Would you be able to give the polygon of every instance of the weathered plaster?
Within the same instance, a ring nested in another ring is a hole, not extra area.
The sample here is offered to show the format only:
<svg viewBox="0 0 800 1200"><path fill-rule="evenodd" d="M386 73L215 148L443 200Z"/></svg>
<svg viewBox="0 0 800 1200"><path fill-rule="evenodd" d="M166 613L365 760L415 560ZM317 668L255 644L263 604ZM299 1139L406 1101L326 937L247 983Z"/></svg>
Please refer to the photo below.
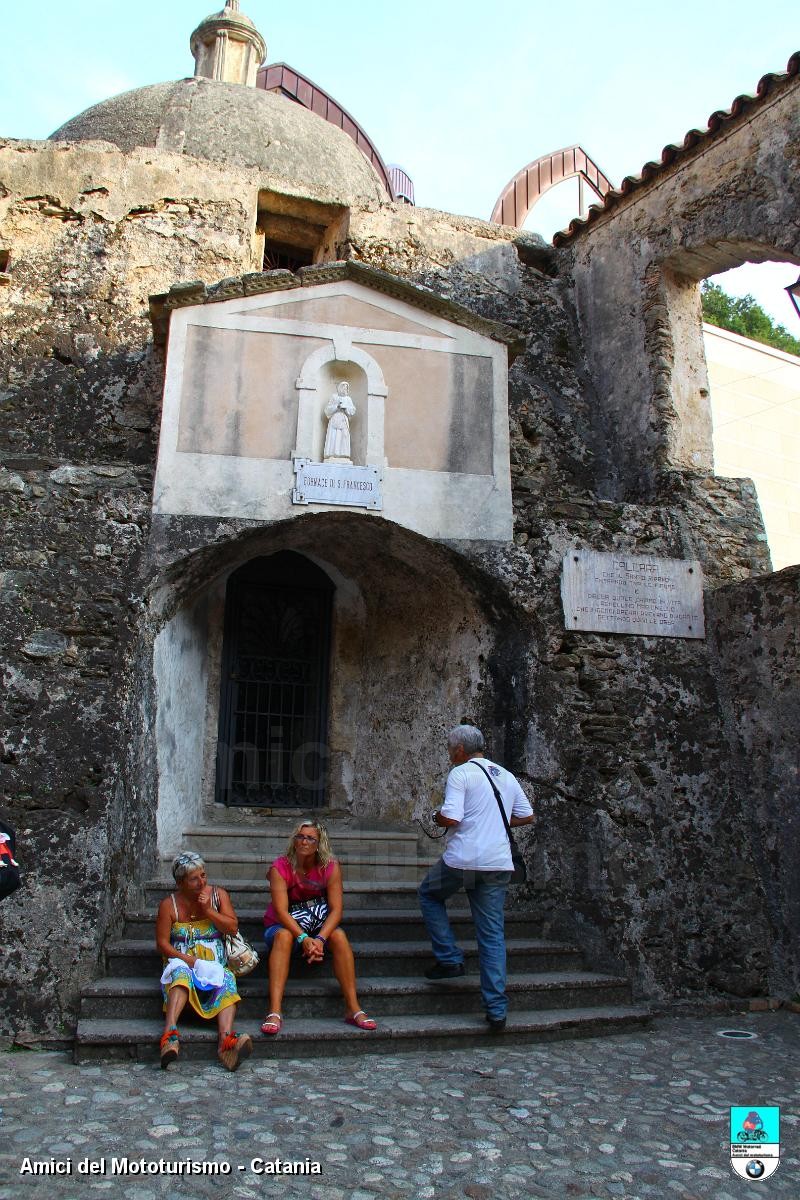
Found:
<svg viewBox="0 0 800 1200"><path fill-rule="evenodd" d="M202 771L204 760L203 739L208 681L208 645L209 637L207 604L201 600L189 609L180 609L160 631L155 641L153 666L157 703L154 743L158 759L159 792L157 814L158 852L163 855L175 854L180 847L183 830L199 820L202 809Z"/></svg>

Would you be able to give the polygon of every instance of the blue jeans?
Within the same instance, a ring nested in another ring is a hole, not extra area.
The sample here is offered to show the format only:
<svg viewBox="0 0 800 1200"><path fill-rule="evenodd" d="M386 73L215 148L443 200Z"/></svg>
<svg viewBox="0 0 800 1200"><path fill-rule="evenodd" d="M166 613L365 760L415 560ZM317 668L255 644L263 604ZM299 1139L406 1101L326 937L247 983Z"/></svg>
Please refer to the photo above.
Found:
<svg viewBox="0 0 800 1200"><path fill-rule="evenodd" d="M418 889L420 906L436 958L440 963L457 965L463 963L464 957L455 940L446 909L446 901L462 887L466 891L473 919L478 947L481 991L487 1015L493 1020L505 1018L508 1005L506 990L506 951L504 933L504 903L512 872L463 870L449 867L442 859L432 867Z"/></svg>

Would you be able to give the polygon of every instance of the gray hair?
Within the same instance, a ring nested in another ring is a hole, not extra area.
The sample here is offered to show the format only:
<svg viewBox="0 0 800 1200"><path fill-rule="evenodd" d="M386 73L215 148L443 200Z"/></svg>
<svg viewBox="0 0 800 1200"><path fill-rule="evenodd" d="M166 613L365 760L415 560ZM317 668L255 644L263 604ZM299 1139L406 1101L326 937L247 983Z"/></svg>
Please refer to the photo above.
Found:
<svg viewBox="0 0 800 1200"><path fill-rule="evenodd" d="M447 741L448 747L453 748L460 744L468 756L483 752L485 747L484 736L477 727L466 724L462 724L453 728L448 734Z"/></svg>
<svg viewBox="0 0 800 1200"><path fill-rule="evenodd" d="M177 884L190 872L195 869L205 867L205 863L203 859L199 854L189 851L181 853L175 857L172 866L172 874Z"/></svg>

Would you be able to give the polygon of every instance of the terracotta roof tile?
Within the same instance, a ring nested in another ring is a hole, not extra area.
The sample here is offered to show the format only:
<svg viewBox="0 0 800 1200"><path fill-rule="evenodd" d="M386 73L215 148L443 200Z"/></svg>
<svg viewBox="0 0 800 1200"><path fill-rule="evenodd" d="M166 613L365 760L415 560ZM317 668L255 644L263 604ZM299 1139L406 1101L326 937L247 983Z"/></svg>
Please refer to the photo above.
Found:
<svg viewBox="0 0 800 1200"><path fill-rule="evenodd" d="M614 208L628 195L649 183L679 159L689 155L700 145L710 142L729 123L763 102L776 87L800 73L800 51L790 57L785 73L768 73L760 79L754 96L740 95L735 98L729 110L717 110L709 116L706 130L692 129L687 132L681 145L669 144L662 151L660 161L650 161L644 164L638 176L626 176L618 188L613 188L606 194L602 203L591 206L586 217L573 219L566 230L556 233L553 238L554 246L564 246L574 239L599 218Z"/></svg>

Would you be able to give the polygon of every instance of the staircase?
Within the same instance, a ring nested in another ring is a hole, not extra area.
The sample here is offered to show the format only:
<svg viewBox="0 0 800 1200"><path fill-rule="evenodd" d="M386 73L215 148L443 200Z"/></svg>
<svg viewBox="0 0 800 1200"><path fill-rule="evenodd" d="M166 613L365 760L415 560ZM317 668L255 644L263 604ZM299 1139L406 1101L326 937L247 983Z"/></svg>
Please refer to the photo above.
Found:
<svg viewBox="0 0 800 1200"><path fill-rule="evenodd" d="M416 885L441 848L431 841L419 846L416 831L326 822L345 880L344 925L356 954L359 1000L378 1023L378 1032L365 1033L343 1023L343 1001L328 962L318 967L293 966L283 1002L284 1028L278 1036L266 1037L258 1031L266 1010L266 956L261 935L269 888L264 877L273 859L284 852L293 817L262 816L255 825L245 814L227 812L217 822L185 831L184 844L204 856L211 881L228 889L244 934L262 955L258 968L238 983L241 1000L235 1027L254 1036L254 1053L279 1058L440 1049L496 1044L501 1040L487 1032L479 990L476 941L465 896L459 894L448 904L453 927L466 955L467 976L435 983L424 980L424 970L434 961L416 901ZM586 970L577 947L543 939L535 919L512 910L506 918L510 1010L503 1045L627 1031L647 1025L649 1010L632 1005L627 979ZM154 945L154 917L159 901L173 889L169 860L163 860L159 877L146 883L146 911L129 914L121 939L106 946L106 975L83 989L74 1050L76 1062L99 1058L156 1059L162 1026L159 979L163 965ZM181 1019L181 1057L211 1056L216 1043L216 1022L198 1019L187 1009Z"/></svg>

